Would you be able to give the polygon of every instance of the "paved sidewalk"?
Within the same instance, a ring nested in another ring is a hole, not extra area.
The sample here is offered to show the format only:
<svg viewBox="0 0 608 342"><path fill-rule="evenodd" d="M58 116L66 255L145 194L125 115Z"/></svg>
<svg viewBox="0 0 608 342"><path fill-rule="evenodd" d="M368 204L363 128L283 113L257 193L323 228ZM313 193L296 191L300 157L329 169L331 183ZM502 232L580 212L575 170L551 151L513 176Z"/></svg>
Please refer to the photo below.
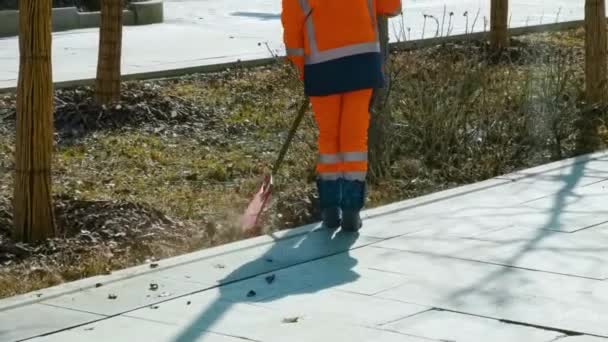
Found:
<svg viewBox="0 0 608 342"><path fill-rule="evenodd" d="M124 28L123 60L122 67L123 74L137 74L270 57L269 53L264 43L282 52L282 30L280 20L281 0L165 0L166 23L137 27L129 26ZM391 26L392 41L396 41L398 35L411 29L410 33L402 34L411 39L420 39L425 28L425 37L433 37L437 29L436 24L430 20L424 25L424 13L442 19L445 5L447 13L454 12L452 35L465 33L467 24L470 29L475 24L474 31L483 31L483 16L489 17L489 0L404 0L404 25L400 18L394 19ZM61 82L94 78L97 62L98 28L54 33L53 53L54 81ZM516 27L582 19L584 2L569 0L510 0L512 14L511 26ZM0 88L16 87L18 67L18 38L0 38ZM447 33L449 20L446 19L443 32ZM468 21L463 15L466 10L469 14ZM479 17L475 22L475 16L479 10Z"/></svg>
<svg viewBox="0 0 608 342"><path fill-rule="evenodd" d="M533 168L476 184L366 211L365 229L358 235L322 230L313 225L203 251L83 281L0 301L0 341L73 342L92 341L111 342L156 341L162 342L317 341L390 342L455 341L608 342L608 217L608 152Z"/></svg>

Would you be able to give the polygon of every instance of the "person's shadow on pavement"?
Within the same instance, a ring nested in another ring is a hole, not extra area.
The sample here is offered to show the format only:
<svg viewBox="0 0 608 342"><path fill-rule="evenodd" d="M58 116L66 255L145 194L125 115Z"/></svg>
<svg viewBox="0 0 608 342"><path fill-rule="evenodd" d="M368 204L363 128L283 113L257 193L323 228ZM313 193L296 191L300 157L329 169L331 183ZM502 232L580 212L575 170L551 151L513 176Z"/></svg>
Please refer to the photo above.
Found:
<svg viewBox="0 0 608 342"><path fill-rule="evenodd" d="M316 293L320 291L356 281L360 276L352 270L357 264L357 260L349 256L349 251L359 237L359 234L325 229L320 229L301 236L275 241L270 249L259 257L233 271L219 282L224 285L219 287L220 295L197 317L174 338L173 342L205 342L204 335L208 332L213 332L214 325L238 303L258 303L268 301L275 301L288 296ZM326 269L315 272L305 280L306 275L299 272L290 273L291 279L286 280L272 272L264 271L269 269L267 263L286 265L282 267L274 267L274 273L292 267L332 256L332 263L322 265L326 268L330 266L331 270ZM230 285L256 278L261 277L268 286L249 291L244 287L235 293L234 288Z"/></svg>

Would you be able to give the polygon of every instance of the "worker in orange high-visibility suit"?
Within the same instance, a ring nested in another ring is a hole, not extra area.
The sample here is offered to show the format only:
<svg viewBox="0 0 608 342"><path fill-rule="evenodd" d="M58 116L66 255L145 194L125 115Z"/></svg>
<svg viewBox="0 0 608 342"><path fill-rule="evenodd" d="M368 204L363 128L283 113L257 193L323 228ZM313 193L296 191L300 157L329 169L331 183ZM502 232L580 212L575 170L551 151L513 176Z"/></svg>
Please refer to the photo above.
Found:
<svg viewBox="0 0 608 342"><path fill-rule="evenodd" d="M331 229L341 226L343 230L356 231L361 227L360 211L365 204L368 161L368 146L369 108L373 89L383 87L382 60L376 17L380 15L393 16L401 14L401 0L282 0L282 20L288 59L297 66L304 81L305 91L310 98L319 131L318 147L319 157L317 168L318 177L317 181L323 224Z"/></svg>

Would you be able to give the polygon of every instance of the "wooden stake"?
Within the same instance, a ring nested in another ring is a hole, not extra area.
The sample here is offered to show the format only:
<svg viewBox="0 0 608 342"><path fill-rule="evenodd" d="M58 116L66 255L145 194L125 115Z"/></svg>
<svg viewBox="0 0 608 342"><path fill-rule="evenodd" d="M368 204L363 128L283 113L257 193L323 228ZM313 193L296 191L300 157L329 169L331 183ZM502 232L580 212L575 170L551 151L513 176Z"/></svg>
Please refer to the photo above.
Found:
<svg viewBox="0 0 608 342"><path fill-rule="evenodd" d="M491 0L491 19L490 44L493 50L497 50L505 48L509 46L508 24L509 12L509 0Z"/></svg>
<svg viewBox="0 0 608 342"><path fill-rule="evenodd" d="M586 43L586 93L588 102L594 104L606 102L606 91L608 68L608 44L606 27L605 4L605 0L586 0L585 7Z"/></svg>
<svg viewBox="0 0 608 342"><path fill-rule="evenodd" d="M121 88L121 48L122 44L123 4L123 0L101 0L101 20L98 63L96 86L96 98L99 104L108 104L120 100Z"/></svg>

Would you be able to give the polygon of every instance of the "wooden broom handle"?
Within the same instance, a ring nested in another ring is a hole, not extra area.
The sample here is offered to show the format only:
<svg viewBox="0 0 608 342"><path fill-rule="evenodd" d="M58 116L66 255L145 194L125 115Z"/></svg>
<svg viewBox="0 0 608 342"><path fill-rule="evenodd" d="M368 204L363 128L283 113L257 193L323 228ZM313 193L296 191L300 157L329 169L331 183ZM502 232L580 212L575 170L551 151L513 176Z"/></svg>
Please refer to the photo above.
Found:
<svg viewBox="0 0 608 342"><path fill-rule="evenodd" d="M284 159L293 139L298 128L309 106L309 101L306 96L305 99L301 105L292 125L290 129L286 140L283 144L272 170L272 175L276 175Z"/></svg>

